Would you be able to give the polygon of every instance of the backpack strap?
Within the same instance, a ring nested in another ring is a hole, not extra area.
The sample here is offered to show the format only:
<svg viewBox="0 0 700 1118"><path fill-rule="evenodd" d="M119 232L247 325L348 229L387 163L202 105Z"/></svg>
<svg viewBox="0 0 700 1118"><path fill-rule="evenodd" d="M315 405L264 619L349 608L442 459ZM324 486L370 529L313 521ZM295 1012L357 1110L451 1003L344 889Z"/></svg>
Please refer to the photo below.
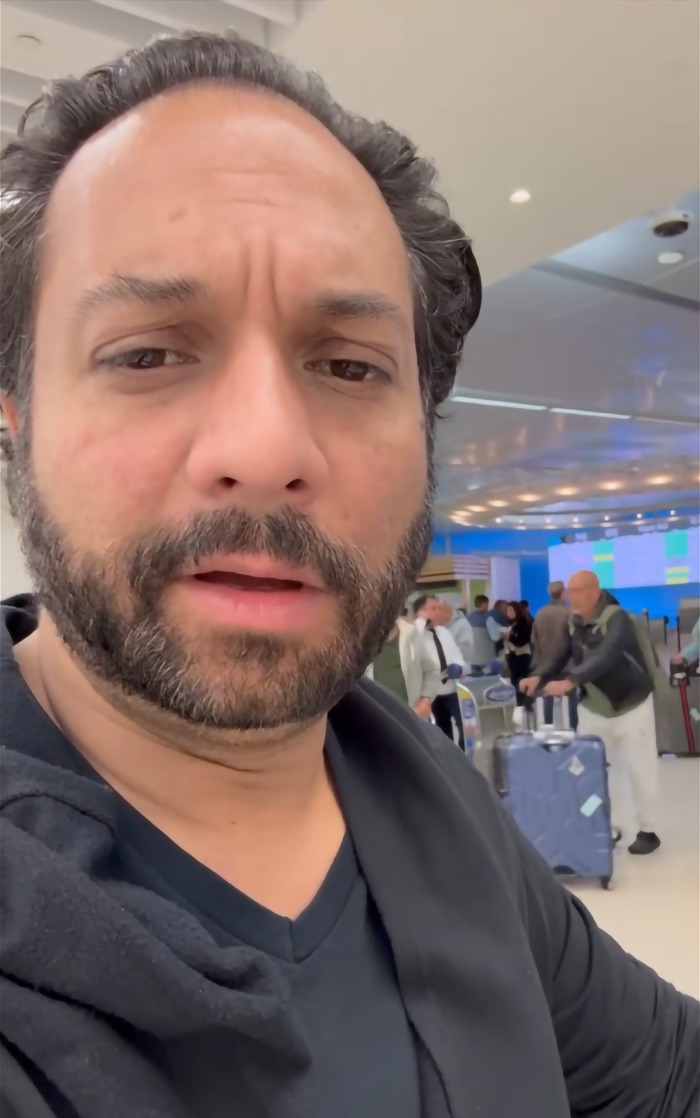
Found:
<svg viewBox="0 0 700 1118"><path fill-rule="evenodd" d="M607 623L612 615L620 611L621 607L618 604L610 603L604 609L594 623L594 629L598 630L605 634L607 629Z"/></svg>

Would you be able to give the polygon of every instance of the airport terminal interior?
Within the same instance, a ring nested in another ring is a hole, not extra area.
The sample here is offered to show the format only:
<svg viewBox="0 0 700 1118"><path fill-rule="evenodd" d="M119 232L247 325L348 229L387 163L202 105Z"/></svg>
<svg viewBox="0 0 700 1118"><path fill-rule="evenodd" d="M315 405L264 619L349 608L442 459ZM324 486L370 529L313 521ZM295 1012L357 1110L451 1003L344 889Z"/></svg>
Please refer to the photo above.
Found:
<svg viewBox="0 0 700 1118"><path fill-rule="evenodd" d="M456 384L438 419L436 517L430 555L411 596L439 600L472 619L482 596L489 604L526 602L533 618L549 602L549 586L591 571L641 628L658 661L653 683L660 803L654 826L662 845L647 857L634 857L627 849L638 829L628 803L616 802L613 822L623 835L615 847L611 889L578 877L568 882L602 926L628 950L686 992L700 995L700 683L687 654L683 677L672 687L673 658L692 645L700 614L700 206L698 5L683 0L195 0L2 0L1 122L3 147L46 82L65 73L79 73L161 32L193 25L216 32L231 26L321 73L341 102L372 119L385 119L406 130L439 168L439 186L470 236L485 282L481 317L466 345ZM2 493L1 584L3 599L30 589L13 520ZM503 733L514 731L515 699L501 710ZM491 675L507 678L503 654L495 647ZM478 733L492 732L486 715Z"/></svg>

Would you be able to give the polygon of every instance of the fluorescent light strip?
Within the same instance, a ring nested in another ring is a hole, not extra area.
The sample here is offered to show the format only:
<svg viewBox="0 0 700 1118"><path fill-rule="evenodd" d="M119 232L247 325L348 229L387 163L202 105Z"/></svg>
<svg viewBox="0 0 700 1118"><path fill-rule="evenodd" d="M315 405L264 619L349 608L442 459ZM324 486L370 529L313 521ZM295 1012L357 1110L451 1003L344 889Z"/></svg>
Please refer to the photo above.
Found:
<svg viewBox="0 0 700 1118"><path fill-rule="evenodd" d="M549 410L553 413L590 417L627 420L632 418L630 414L623 414L561 407L551 407Z"/></svg>
<svg viewBox="0 0 700 1118"><path fill-rule="evenodd" d="M636 415L634 420L654 423L689 426L698 428L699 424L697 419L676 419L657 417L645 415Z"/></svg>
<svg viewBox="0 0 700 1118"><path fill-rule="evenodd" d="M487 398L482 398L459 395L454 395L449 398L452 402L472 404L483 406L507 408L523 410L540 411L546 411L547 407L543 405Z"/></svg>
<svg viewBox="0 0 700 1118"><path fill-rule="evenodd" d="M526 402L489 398L475 397L458 394L448 398L452 402L500 408L554 413L592 418L602 418L614 420L629 420L696 427L699 421L692 419L676 419L635 414L636 415L565 407L554 407Z"/></svg>

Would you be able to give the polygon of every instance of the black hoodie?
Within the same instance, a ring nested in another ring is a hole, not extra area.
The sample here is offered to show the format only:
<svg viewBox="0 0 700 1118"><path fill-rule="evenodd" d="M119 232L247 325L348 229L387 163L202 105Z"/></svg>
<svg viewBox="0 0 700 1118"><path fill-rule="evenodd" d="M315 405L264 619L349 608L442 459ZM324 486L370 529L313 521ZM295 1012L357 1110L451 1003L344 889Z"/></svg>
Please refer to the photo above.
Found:
<svg viewBox="0 0 700 1118"><path fill-rule="evenodd" d="M332 710L329 759L360 864L390 941L400 990L422 1051L423 1118L692 1118L700 1098L698 1006L628 956L596 926L582 905L558 884L459 750L400 703L369 683L362 683ZM220 948L192 915L156 894L109 875L110 857L117 838L116 796L109 787L67 768L58 755L47 755L28 725L4 725L0 792L2 937L0 955L0 1028L5 1066L1 1085L5 1118L97 1118L307 1118L316 1114L305 1043L266 955L245 947ZM2 653L9 686L19 685L7 634ZM32 621L10 610L9 626L25 633ZM174 1082L187 1082L187 1104Z"/></svg>

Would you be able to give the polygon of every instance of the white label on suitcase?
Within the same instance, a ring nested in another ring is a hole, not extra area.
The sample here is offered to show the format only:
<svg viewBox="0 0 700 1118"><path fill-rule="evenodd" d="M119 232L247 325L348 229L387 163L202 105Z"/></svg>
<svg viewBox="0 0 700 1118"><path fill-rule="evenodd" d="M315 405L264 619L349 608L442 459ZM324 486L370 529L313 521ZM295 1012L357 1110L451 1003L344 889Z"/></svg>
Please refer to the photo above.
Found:
<svg viewBox="0 0 700 1118"><path fill-rule="evenodd" d="M580 808L580 813L589 818L593 815L598 808L603 804L603 800L596 794L592 794Z"/></svg>
<svg viewBox="0 0 700 1118"><path fill-rule="evenodd" d="M578 757L574 757L568 767L573 776L578 777L582 775L586 771L584 766Z"/></svg>

